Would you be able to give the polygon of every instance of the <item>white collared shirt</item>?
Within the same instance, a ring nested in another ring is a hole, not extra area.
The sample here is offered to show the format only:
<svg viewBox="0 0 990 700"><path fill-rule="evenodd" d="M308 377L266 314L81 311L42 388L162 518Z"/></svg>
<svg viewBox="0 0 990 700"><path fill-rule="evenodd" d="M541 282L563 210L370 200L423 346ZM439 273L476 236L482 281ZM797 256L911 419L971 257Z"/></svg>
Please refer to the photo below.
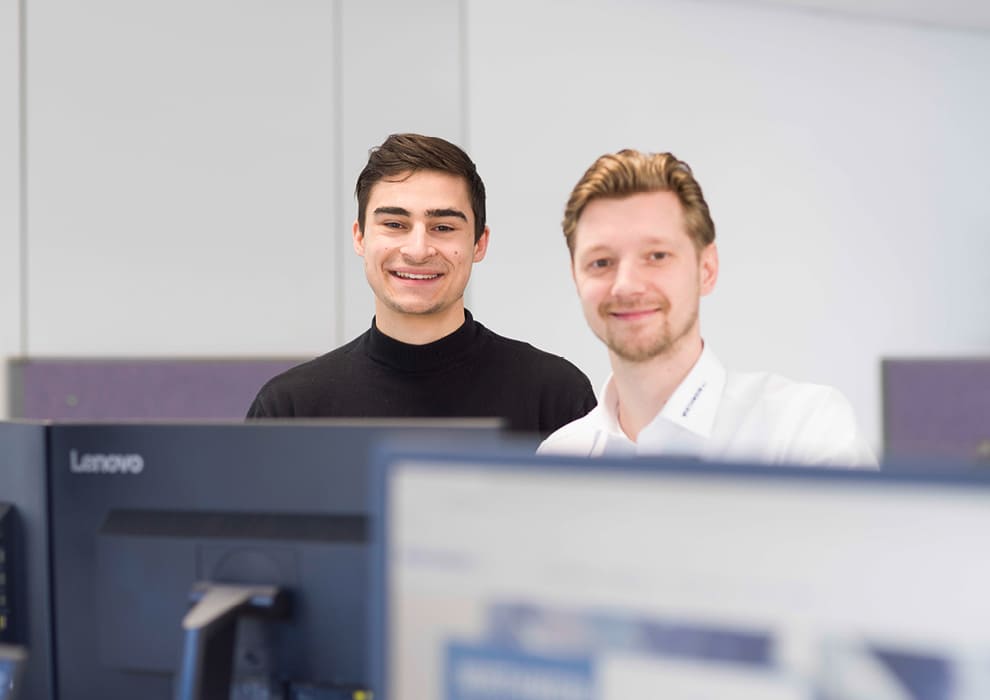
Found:
<svg viewBox="0 0 990 700"><path fill-rule="evenodd" d="M542 443L538 451L543 454L618 455L665 455L692 456L710 460L861 467L876 467L876 459L858 431L852 407L839 390L823 385L794 382L769 372L728 372L706 344L697 362L654 419L642 429L634 443L619 426L617 393L611 376L605 384L599 405L589 414L557 430Z"/></svg>

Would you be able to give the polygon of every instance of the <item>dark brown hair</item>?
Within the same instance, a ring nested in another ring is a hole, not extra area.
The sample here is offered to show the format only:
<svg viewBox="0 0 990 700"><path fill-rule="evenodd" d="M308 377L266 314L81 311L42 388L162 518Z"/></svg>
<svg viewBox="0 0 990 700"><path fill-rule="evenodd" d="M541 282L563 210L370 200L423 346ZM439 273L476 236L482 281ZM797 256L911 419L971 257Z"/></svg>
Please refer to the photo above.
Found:
<svg viewBox="0 0 990 700"><path fill-rule="evenodd" d="M364 232L367 205L373 185L382 180L425 170L436 171L462 177L466 182L475 221L475 243L480 239L486 225L485 188L473 162L461 148L441 138L407 133L390 135L380 146L371 149L367 164L358 177L355 190L358 206L358 223L360 231Z"/></svg>

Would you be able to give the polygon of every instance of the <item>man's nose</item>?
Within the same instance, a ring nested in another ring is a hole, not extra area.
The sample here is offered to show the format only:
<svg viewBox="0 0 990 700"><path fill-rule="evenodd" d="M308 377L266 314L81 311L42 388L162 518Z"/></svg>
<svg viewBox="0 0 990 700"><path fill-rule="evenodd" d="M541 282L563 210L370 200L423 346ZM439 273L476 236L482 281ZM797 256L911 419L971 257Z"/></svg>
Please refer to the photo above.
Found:
<svg viewBox="0 0 990 700"><path fill-rule="evenodd" d="M435 254L435 250L433 246L428 232L424 224L415 224L411 229L405 238L400 250L403 256L412 261L423 261L429 258Z"/></svg>
<svg viewBox="0 0 990 700"><path fill-rule="evenodd" d="M615 273L611 290L614 297L626 297L635 296L644 292L646 287L643 270L633 261L619 261L616 265Z"/></svg>

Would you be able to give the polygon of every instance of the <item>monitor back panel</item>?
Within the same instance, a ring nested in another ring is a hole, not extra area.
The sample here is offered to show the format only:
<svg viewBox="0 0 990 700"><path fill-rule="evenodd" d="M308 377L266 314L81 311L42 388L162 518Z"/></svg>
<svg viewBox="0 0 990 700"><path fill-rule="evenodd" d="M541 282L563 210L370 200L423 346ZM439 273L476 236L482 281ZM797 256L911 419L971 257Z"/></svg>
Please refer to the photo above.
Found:
<svg viewBox="0 0 990 700"><path fill-rule="evenodd" d="M281 584L294 593L295 615L289 624L277 626L275 650L279 670L292 680L362 685L366 681L368 466L372 449L385 434L494 437L498 432L491 425L473 428L397 427L343 421L333 424L143 425L56 425L51 428L53 535L58 687L61 700L134 697L148 700L173 698L173 679L181 649L180 621L189 607L188 593L196 580Z"/></svg>
<svg viewBox="0 0 990 700"><path fill-rule="evenodd" d="M45 425L1 422L0 427L0 501L9 505L4 531L3 554L3 607L6 616L0 636L3 642L27 649L27 658L23 669L21 698L52 699L51 631L49 572L46 442Z"/></svg>

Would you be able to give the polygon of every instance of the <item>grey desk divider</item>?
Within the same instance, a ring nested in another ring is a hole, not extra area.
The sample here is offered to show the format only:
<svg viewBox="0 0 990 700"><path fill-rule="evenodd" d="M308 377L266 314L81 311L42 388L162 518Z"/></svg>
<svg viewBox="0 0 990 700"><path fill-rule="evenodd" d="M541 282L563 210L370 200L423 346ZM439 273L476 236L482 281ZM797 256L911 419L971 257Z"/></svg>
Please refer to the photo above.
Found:
<svg viewBox="0 0 990 700"><path fill-rule="evenodd" d="M255 394L267 379L309 358L278 358L14 358L9 361L9 415L13 418L63 420L243 419Z"/></svg>
<svg viewBox="0 0 990 700"><path fill-rule="evenodd" d="M964 358L910 358L884 359L882 363L882 387L885 458L922 458L936 456L966 462L990 465L990 357Z"/></svg>
<svg viewBox="0 0 990 700"><path fill-rule="evenodd" d="M4 630L3 640L8 646L0 655L0 663L9 669L16 659L11 650L22 649L26 651L26 660L18 661L21 687L17 697L33 700L49 700L54 697L52 674L51 607L49 593L49 558L48 539L46 426L42 424L22 423L0 423L0 501L10 506L7 518L14 518L5 532L3 568L6 578L4 589L8 628Z"/></svg>

